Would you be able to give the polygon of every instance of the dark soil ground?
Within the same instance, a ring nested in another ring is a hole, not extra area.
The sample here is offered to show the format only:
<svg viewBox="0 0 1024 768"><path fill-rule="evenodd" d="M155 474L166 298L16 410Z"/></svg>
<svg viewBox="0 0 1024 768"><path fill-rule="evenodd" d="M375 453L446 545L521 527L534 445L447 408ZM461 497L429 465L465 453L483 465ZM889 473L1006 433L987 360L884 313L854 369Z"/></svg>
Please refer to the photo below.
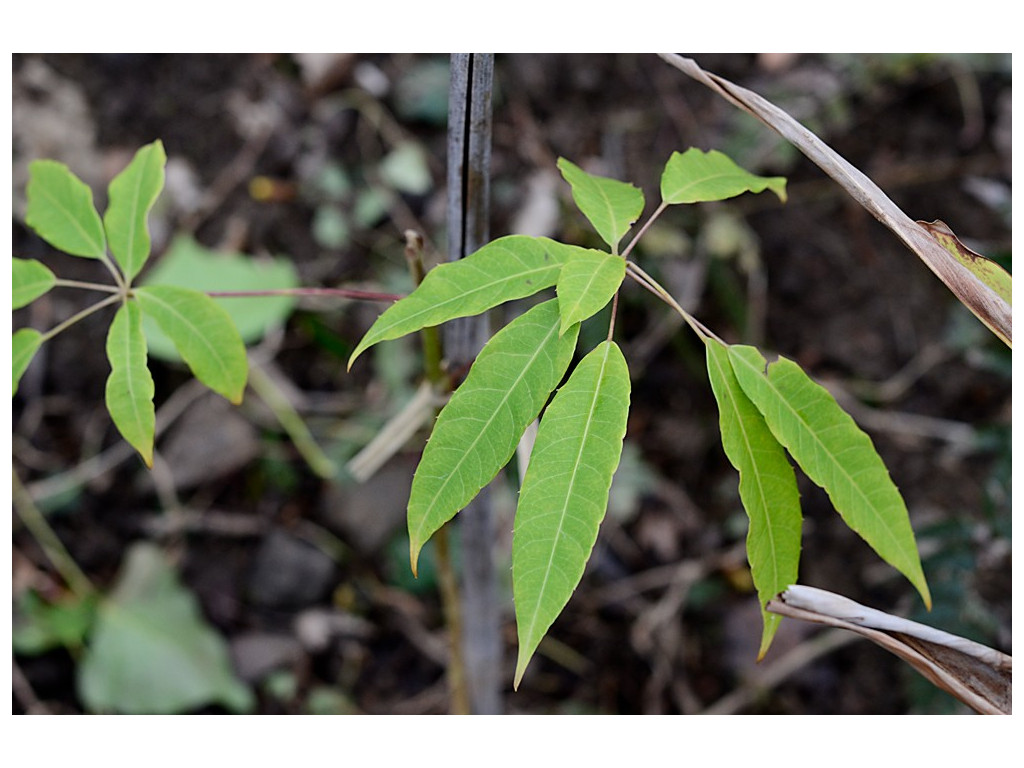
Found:
<svg viewBox="0 0 1024 768"><path fill-rule="evenodd" d="M789 177L787 204L768 194L670 211L640 249L639 260L720 336L782 353L849 398L849 408L875 442L905 496L925 560L936 609L927 617L912 589L842 524L823 493L802 481L805 519L801 581L1010 651L1010 355L893 236L774 134L653 55L500 55L496 60L491 233L529 232L587 244L590 237L554 167L558 157L643 187L652 211L661 168L673 150L720 148L753 172ZM174 366L154 362L158 408L168 423L156 446L167 463L155 484L136 457L125 453L104 409L103 319L94 316L53 340L28 372L13 403L13 466L83 571L101 590L110 587L129 544L147 539L167 548L205 617L229 643L237 672L257 695L259 712L439 713L447 711L444 627L435 583L408 577L403 501L424 435L418 435L366 485L318 479L253 393L239 409L222 408ZM105 185L141 145L160 137L168 153L168 187L152 220L156 254L181 230L208 246L292 258L305 285L407 289L402 232L415 228L437 252L444 248L446 56L128 55L14 56L14 255L45 260L64 278L104 280L99 264L56 254L22 225L27 162L40 156L63 160L92 186L102 207ZM820 630L788 619L764 662L754 664L761 625L742 549L747 525L716 429L717 414L697 340L648 294L627 286L618 331L634 376L626 465L587 574L516 693L511 688L516 633L506 592L504 710L515 713L929 713L966 711L884 651L859 639L822 651ZM913 219L943 219L974 249L1010 264L1010 71L1009 56L801 56L697 55L702 67L751 88L788 110L874 179ZM344 361L380 305L309 300L257 351L330 457L342 462L364 445L418 383L417 347L397 341L346 372ZM72 653L15 654L14 711L81 712ZM14 603L31 590L55 600L64 589L38 544L15 519L13 541ZM83 307L81 293L65 289L14 315L14 326L50 327ZM384 156L404 141L424 150L429 180L419 186L382 170ZM511 492L499 484L494 501L505 531ZM796 671L767 682L787 653Z"/></svg>

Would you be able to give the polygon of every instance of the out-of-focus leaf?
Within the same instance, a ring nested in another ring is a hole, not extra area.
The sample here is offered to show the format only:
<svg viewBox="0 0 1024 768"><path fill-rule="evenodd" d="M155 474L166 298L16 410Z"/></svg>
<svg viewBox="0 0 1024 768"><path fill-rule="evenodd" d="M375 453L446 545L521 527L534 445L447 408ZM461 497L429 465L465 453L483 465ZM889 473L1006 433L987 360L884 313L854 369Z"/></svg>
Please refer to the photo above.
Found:
<svg viewBox="0 0 1024 768"><path fill-rule="evenodd" d="M175 238L168 250L145 276L142 282L146 285L174 285L205 292L223 291L254 292L295 288L300 281L292 261L284 258L258 259L235 253L221 253L205 248L190 237L183 235ZM229 315L245 344L256 343L270 330L284 324L294 308L296 297L285 295L271 295L212 299ZM181 360L173 341L150 319L143 319L151 356L166 360Z"/></svg>
<svg viewBox="0 0 1024 768"><path fill-rule="evenodd" d="M408 194L419 195L425 194L431 189L432 179L424 150L417 142L408 141L400 144L382 159L379 169L382 180L394 189Z"/></svg>
<svg viewBox="0 0 1024 768"><path fill-rule="evenodd" d="M26 655L37 655L58 647L64 647L75 650L81 647L94 620L96 605L94 596L80 598L71 594L57 602L47 603L35 592L29 591L19 598L15 606L12 628L12 645L15 653Z"/></svg>
<svg viewBox="0 0 1024 768"><path fill-rule="evenodd" d="M571 186L573 198L580 210L607 244L617 253L618 243L643 212L644 198L642 191L631 184L588 173L564 158L559 158L557 165L565 179Z"/></svg>
<svg viewBox="0 0 1024 768"><path fill-rule="evenodd" d="M43 340L42 334L37 330L30 328L24 328L15 332L12 337L12 361L13 389L12 396L16 394L20 380L35 354L41 345Z"/></svg>
<svg viewBox="0 0 1024 768"><path fill-rule="evenodd" d="M233 322L227 312L204 293L171 285L153 285L137 288L134 292L143 311L157 322L163 332L173 341L178 352L197 378L208 387L236 404L241 402L248 373L248 362L244 345Z"/></svg>
<svg viewBox="0 0 1024 768"><path fill-rule="evenodd" d="M762 177L752 174L738 166L730 157L716 150L705 152L696 148L692 148L683 153L673 152L663 172L661 180L661 191L664 202L672 204L707 202L727 199L747 192L758 193L770 188L784 203L786 198L786 179L782 177Z"/></svg>
<svg viewBox="0 0 1024 768"><path fill-rule="evenodd" d="M514 683L517 687L535 650L578 586L597 538L599 526L605 514L613 475L620 459L629 406L630 382L626 361L616 343L606 340L582 359L544 413L523 482L515 518L513 540L513 587L519 647Z"/></svg>
<svg viewBox="0 0 1024 768"><path fill-rule="evenodd" d="M139 149L130 164L110 182L108 190L109 203L103 220L110 250L129 282L138 274L150 254L150 240L147 219L149 213L164 185L164 169L166 157L162 143L158 140Z"/></svg>
<svg viewBox="0 0 1024 768"><path fill-rule="evenodd" d="M12 270L12 297L13 309L18 309L29 304L52 289L56 281L56 277L50 269L37 260L14 258Z"/></svg>
<svg viewBox="0 0 1024 768"><path fill-rule="evenodd" d="M193 595L184 588L158 548L145 542L131 547L117 583L108 598L101 603L88 648L78 668L78 691L88 711L133 714L167 714L187 712L203 706L217 703L234 712L248 712L254 704L252 693L237 679L232 671L226 643L204 620Z"/></svg>
<svg viewBox="0 0 1024 768"><path fill-rule="evenodd" d="M108 332L106 349L111 368L105 391L105 401L114 424L128 443L135 447L150 468L153 462L153 446L155 435L154 382L147 364L146 340L142 327L142 313L136 301L132 300L122 305L116 314Z"/></svg>
<svg viewBox="0 0 1024 768"><path fill-rule="evenodd" d="M27 187L26 224L51 245L71 255L92 258L103 258L106 253L106 243L102 221L94 206L92 190L68 169L66 165L52 160L36 160L29 164L30 178Z"/></svg>

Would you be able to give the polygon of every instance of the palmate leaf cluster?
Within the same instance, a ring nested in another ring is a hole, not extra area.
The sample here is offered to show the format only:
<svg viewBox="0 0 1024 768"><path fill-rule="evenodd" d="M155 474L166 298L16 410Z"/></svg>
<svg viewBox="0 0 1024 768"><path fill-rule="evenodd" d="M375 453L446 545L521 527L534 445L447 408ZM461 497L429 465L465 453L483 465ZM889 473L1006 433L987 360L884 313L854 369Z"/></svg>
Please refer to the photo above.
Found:
<svg viewBox="0 0 1024 768"><path fill-rule="evenodd" d="M141 148L127 167L108 184L108 207L102 218L94 206L91 189L63 164L48 159L31 162L26 224L52 246L73 256L99 260L108 268L116 284L90 287L109 290L109 298L96 304L96 308L115 301L119 304L106 336L106 351L111 370L106 386L105 401L115 426L150 467L153 461L155 430L154 383L148 365L149 342L143 328L147 319L160 329L199 380L235 404L241 401L249 368L243 341L229 313L208 295L196 289L169 284L133 285L150 255L151 246L147 218L164 184L165 151L159 140ZM13 308L26 306L62 283L41 261L13 258ZM66 326L60 326L45 333L26 327L15 332L12 341L13 394L38 348Z"/></svg>
<svg viewBox="0 0 1024 768"><path fill-rule="evenodd" d="M607 507L610 484L621 455L629 411L630 377L626 359L612 337L586 352L573 368L580 324L611 302L629 271L618 245L643 213L645 196L636 186L590 174L563 158L557 162L578 206L610 250L605 252L517 234L497 239L462 260L431 269L416 290L383 312L352 353L348 366L373 345L554 288L556 296L523 312L490 339L436 420L413 481L407 515L412 571L427 540L471 501L510 460L530 423L541 418L522 484L514 523L513 586L519 647L515 683L517 687L534 652L580 582ZM752 347L726 344L693 323L706 346L709 377L719 406L724 449L740 475L740 497L751 521L746 548L764 620L761 655L767 650L780 618L763 610L768 600L797 581L800 550L801 512L792 458L811 479L826 489L843 519L930 601L906 507L870 440L826 392L789 359L770 364ZM752 176L720 152L693 149L671 156L661 178L662 206L716 200L768 189L785 201L785 179Z"/></svg>

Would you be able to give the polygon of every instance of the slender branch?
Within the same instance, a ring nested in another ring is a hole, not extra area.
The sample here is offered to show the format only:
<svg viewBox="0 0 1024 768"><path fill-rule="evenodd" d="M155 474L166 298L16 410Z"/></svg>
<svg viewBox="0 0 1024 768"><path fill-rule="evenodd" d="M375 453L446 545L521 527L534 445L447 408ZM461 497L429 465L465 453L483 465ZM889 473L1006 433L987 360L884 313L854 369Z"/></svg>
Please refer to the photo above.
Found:
<svg viewBox="0 0 1024 768"><path fill-rule="evenodd" d="M12 494L15 511L26 527L39 544L47 557L75 595L81 599L95 592L95 588L64 546L21 482L16 471L12 469Z"/></svg>
<svg viewBox="0 0 1024 768"><path fill-rule="evenodd" d="M669 204L663 201L633 237L625 249L622 254L623 258L627 258L637 243L650 227L653 223L667 208Z"/></svg>
<svg viewBox="0 0 1024 768"><path fill-rule="evenodd" d="M325 296L370 301L397 301L403 298L402 294L335 288L283 288L276 289L245 291L207 291L208 296L219 298L261 297L286 295L299 296Z"/></svg>
<svg viewBox="0 0 1024 768"><path fill-rule="evenodd" d="M671 306L686 322L701 339L713 338L717 340L722 341L718 336L682 308L674 298L655 280L634 262L627 262L627 273L642 286Z"/></svg>
<svg viewBox="0 0 1024 768"><path fill-rule="evenodd" d="M101 309L122 300L122 296L119 291L118 293L113 294L68 318L42 335L42 341L46 341L52 338L64 330L88 316Z"/></svg>
<svg viewBox="0 0 1024 768"><path fill-rule="evenodd" d="M120 288L114 285L88 282L59 278L55 280L55 287L69 287L100 291L110 293L120 293Z"/></svg>

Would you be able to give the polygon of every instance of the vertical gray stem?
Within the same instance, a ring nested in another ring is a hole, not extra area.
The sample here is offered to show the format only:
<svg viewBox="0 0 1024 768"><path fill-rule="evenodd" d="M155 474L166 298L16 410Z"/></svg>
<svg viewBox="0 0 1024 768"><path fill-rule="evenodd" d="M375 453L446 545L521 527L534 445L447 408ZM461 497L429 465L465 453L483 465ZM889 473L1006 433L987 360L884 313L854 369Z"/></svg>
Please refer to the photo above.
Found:
<svg viewBox="0 0 1024 768"><path fill-rule="evenodd" d="M452 261L468 255L486 243L489 236L489 173L491 130L491 103L493 76L493 54L453 54L451 58L451 80L449 96L448 171L448 260ZM500 714L503 710L501 694L502 649L501 638L501 618L493 553L496 530L487 487L458 516L462 558L462 587L463 643L471 710L475 714ZM459 370L471 363L490 335L486 316L454 320L444 326L445 357L452 370Z"/></svg>

